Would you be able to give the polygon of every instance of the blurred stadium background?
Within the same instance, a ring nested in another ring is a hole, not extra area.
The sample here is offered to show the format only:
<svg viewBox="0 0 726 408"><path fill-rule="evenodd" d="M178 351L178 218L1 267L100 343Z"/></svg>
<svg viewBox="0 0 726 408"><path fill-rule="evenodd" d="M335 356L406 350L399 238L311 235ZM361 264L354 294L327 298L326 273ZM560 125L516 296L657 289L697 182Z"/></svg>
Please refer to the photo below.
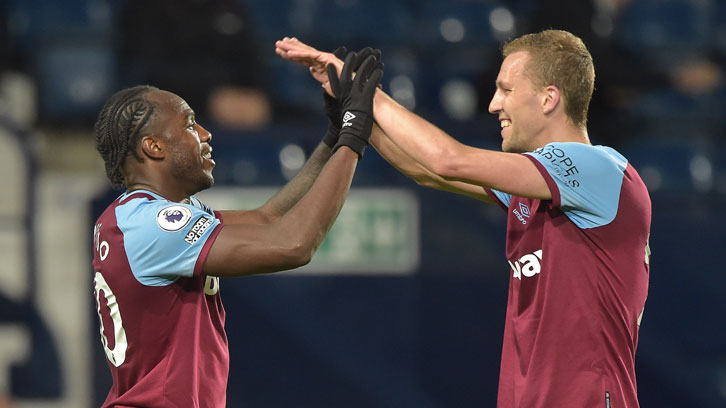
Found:
<svg viewBox="0 0 726 408"><path fill-rule="evenodd" d="M366 45L382 48L386 69L383 86L399 102L427 118L466 144L499 149L498 122L486 112L500 60L497 52L501 41L539 27L567 28L586 39L593 51L598 76L589 132L594 143L613 145L627 156L645 178L653 200L651 279L637 357L639 393L642 407L726 407L726 270L724 266L726 190L726 81L726 0L600 0L590 3L590 14L579 15L578 3L538 0L447 1L381 0L219 0L244 7L244 12L218 15L212 28L220 35L246 30L254 52L241 61L261 79L253 85L269 99L270 115L248 128L217 123L202 113L197 120L212 129L217 185L202 196L216 207L256 205L295 173L326 127L319 88L303 67L281 60L274 53L274 41L291 34L320 49L331 50L342 44L353 50ZM495 402L508 273L504 252L504 213L470 199L417 187L371 151L361 162L350 197L339 220L313 262L301 270L270 276L230 279L222 283L231 356L228 407L493 407ZM117 192L109 190L90 130L96 113L109 94L142 78L122 43L134 26L121 26L120 16L130 0L2 0L2 40L0 69L0 407L91 407L100 405L111 383L99 339L90 269L92 221ZM217 67L205 59L203 68L187 81L206 84ZM206 46L186 49L189 60L205 54ZM206 6L211 0L179 0L178 5ZM175 15L158 19L159 33Z"/></svg>

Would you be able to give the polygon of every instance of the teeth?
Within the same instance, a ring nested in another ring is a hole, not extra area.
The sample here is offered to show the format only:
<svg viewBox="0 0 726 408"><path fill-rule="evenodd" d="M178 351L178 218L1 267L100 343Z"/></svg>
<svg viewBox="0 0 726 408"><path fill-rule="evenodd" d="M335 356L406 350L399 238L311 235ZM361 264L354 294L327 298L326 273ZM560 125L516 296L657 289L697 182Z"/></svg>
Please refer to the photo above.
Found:
<svg viewBox="0 0 726 408"><path fill-rule="evenodd" d="M509 127L511 125L511 121L509 120L502 120L500 123L500 124L502 128Z"/></svg>
<svg viewBox="0 0 726 408"><path fill-rule="evenodd" d="M207 152L209 153L204 154L202 157L206 159L211 159L211 152Z"/></svg>

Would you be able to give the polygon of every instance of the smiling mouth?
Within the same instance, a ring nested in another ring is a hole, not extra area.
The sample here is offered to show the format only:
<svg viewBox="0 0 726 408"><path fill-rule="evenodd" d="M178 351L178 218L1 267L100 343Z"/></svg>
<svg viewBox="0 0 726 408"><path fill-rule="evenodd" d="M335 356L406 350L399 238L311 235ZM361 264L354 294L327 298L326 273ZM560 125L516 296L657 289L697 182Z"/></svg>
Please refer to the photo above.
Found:
<svg viewBox="0 0 726 408"><path fill-rule="evenodd" d="M203 154L202 153L202 158L210 160L212 159L212 152L213 150L211 146L209 146L207 151Z"/></svg>

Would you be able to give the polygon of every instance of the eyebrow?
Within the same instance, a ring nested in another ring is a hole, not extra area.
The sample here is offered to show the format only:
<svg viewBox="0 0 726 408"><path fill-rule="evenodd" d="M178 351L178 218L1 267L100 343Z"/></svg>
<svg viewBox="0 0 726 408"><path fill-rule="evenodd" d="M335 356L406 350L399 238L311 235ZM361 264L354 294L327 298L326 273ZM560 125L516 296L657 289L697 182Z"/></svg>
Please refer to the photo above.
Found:
<svg viewBox="0 0 726 408"><path fill-rule="evenodd" d="M496 80L495 83L496 87L499 88L507 88L507 84L503 81L499 80Z"/></svg>

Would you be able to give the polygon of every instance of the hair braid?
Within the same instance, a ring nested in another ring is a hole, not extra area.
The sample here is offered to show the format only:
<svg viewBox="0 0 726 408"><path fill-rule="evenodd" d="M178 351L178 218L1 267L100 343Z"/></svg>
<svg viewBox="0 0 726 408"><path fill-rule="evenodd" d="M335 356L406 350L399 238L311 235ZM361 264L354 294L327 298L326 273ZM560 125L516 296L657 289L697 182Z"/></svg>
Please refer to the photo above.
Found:
<svg viewBox="0 0 726 408"><path fill-rule="evenodd" d="M106 173L114 188L123 188L125 183L124 177L120 169L128 155L132 154L138 161L143 161L136 151L142 131L154 112L154 105L143 96L147 93L159 89L148 85L140 85L119 91L110 97L103 106L94 125L95 137L97 148L104 161Z"/></svg>

